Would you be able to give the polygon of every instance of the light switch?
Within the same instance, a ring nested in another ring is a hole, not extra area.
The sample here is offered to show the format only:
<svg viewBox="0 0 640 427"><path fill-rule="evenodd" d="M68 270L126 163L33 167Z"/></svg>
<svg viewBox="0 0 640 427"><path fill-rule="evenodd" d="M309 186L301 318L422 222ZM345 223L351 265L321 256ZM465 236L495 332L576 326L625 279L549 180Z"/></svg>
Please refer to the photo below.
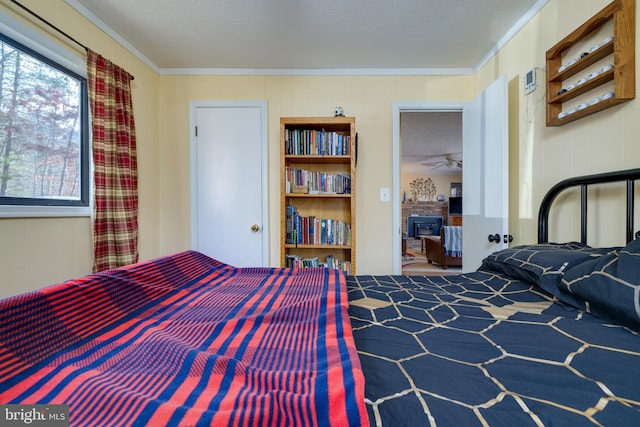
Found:
<svg viewBox="0 0 640 427"><path fill-rule="evenodd" d="M390 200L390 189L388 188L380 188L380 201L385 202L389 202Z"/></svg>

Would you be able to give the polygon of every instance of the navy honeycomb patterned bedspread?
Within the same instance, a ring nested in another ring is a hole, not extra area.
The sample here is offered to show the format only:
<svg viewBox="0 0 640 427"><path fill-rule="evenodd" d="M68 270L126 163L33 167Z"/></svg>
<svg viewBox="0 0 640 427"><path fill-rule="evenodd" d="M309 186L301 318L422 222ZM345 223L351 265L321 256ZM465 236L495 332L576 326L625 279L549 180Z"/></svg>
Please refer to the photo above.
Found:
<svg viewBox="0 0 640 427"><path fill-rule="evenodd" d="M640 425L640 337L632 322L623 325L593 315L552 295L537 284L542 278L548 286L553 275L559 286L577 274L571 267L581 268L582 262L561 262L556 266L544 267L530 275L537 257L557 262L557 255L546 247L511 249L494 257L494 262L501 262L508 258L511 265L526 265L527 273L505 273L495 266L484 265L485 271L446 276L348 276L347 281L350 304L349 311L356 345L365 375L365 397L371 425L396 426L581 426L586 425L617 426ZM584 262L610 265L620 260L611 260L626 252L619 250L599 250L584 256ZM563 248L575 255L584 249L574 245ZM625 283L632 288L638 288L638 276ZM634 264L626 260L626 265L640 269L637 257Z"/></svg>

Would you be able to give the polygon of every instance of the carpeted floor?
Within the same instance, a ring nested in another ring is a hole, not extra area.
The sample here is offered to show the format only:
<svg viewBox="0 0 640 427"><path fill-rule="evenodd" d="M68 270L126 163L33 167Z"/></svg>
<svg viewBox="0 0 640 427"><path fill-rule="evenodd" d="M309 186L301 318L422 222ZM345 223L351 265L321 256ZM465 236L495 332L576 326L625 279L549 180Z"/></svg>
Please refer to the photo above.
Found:
<svg viewBox="0 0 640 427"><path fill-rule="evenodd" d="M422 253L418 242L417 247L407 247L407 253L402 260L402 275L440 275L457 274L461 272L461 267L450 267L446 270L437 264L429 264L423 251Z"/></svg>

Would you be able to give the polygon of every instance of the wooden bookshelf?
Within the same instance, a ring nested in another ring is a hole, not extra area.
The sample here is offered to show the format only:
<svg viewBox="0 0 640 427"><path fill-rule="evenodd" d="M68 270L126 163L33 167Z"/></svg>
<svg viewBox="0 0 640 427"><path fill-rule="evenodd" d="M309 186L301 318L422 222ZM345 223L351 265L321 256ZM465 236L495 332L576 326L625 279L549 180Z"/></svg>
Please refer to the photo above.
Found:
<svg viewBox="0 0 640 427"><path fill-rule="evenodd" d="M560 126L635 98L635 0L615 0L608 5L546 52L546 70L547 102L546 126ZM614 65L611 69L605 71L604 65ZM610 93L609 97L604 100L603 93ZM609 34L602 32L610 27ZM582 79L585 83L577 84Z"/></svg>
<svg viewBox="0 0 640 427"><path fill-rule="evenodd" d="M291 264L292 257L299 257L298 264L306 262L301 260L316 260L320 264L326 263L328 256L337 262L329 267L339 268L349 274L355 274L355 231L355 178L356 146L355 117L286 117L280 119L281 159L281 241L281 266L304 266ZM292 217L293 209L296 216Z"/></svg>

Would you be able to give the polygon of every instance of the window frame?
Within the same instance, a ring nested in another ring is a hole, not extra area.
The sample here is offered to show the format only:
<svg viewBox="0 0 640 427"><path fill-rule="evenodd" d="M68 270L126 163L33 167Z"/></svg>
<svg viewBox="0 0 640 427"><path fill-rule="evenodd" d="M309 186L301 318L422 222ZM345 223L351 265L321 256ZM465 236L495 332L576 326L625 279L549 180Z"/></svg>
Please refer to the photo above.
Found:
<svg viewBox="0 0 640 427"><path fill-rule="evenodd" d="M80 192L79 199L24 198L7 196L0 198L0 218L59 217L92 216L92 170L90 117L85 59L65 48L53 42L31 28L16 21L0 11L0 38L7 43L11 44L40 61L78 80L80 84L80 145L79 149L80 173Z"/></svg>

